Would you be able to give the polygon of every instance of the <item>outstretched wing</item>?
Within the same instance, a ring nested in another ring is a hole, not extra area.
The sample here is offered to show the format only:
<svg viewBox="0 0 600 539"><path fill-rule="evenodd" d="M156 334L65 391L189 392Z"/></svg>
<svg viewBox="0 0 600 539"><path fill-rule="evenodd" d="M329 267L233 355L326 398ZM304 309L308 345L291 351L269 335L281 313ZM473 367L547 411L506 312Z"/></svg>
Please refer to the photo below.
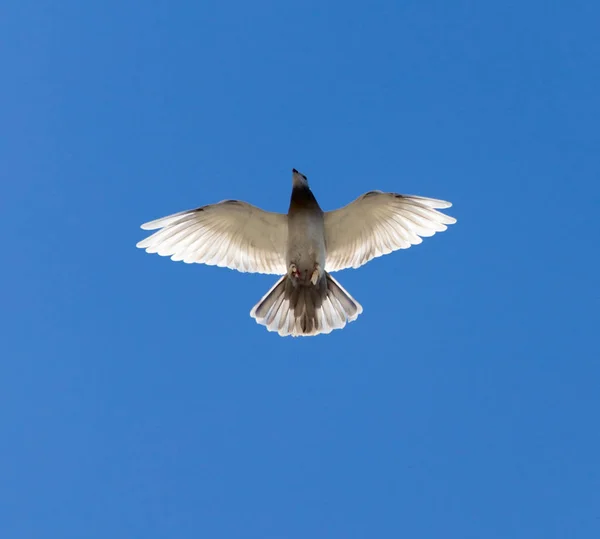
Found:
<svg viewBox="0 0 600 539"><path fill-rule="evenodd" d="M325 234L327 254L325 270L330 272L350 268L356 268L375 258L399 249L405 249L422 242L422 237L428 237L447 229L447 225L454 224L457 220L436 210L451 207L451 203L436 199L376 191L370 191L343 208L325 213Z"/></svg>
<svg viewBox="0 0 600 539"><path fill-rule="evenodd" d="M227 200L222 202L182 212L145 223L141 228L145 230L161 229L138 243L137 247L145 249L149 253L156 253L162 256L170 256L172 260L226 267L243 272L274 274L286 274L285 258L287 237L287 216L283 214L267 212L247 203L233 200Z"/></svg>

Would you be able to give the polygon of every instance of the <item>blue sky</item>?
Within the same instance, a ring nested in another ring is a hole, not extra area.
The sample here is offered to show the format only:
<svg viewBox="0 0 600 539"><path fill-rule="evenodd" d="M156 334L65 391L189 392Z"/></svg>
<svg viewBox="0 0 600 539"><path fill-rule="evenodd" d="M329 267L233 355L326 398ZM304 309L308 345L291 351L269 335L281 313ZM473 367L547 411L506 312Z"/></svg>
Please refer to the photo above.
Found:
<svg viewBox="0 0 600 539"><path fill-rule="evenodd" d="M68 538L430 538L593 538L600 536L600 392L598 253L600 80L597 2L480 2L466 1L284 2L7 1L2 9L0 58L4 75L0 96L1 221L5 231L2 270L0 393L0 536L7 539ZM283 339L256 325L248 313L275 278L168 261L136 249L141 223L166 214L235 197L274 211L287 210L293 166L307 174L323 209L333 209L374 188L451 200L458 224L418 246L377 260L336 277L365 307L361 317L341 331L313 339Z"/></svg>

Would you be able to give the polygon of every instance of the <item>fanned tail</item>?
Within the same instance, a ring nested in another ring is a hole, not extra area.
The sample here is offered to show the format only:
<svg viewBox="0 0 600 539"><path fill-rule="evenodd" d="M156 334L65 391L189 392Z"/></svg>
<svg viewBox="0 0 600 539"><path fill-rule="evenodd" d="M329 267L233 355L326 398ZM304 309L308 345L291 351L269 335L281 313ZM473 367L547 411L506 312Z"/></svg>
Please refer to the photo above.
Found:
<svg viewBox="0 0 600 539"><path fill-rule="evenodd" d="M254 307L250 314L258 323L266 326L269 331L277 332L282 336L311 336L329 333L335 329L341 329L349 322L354 321L362 312L362 307L330 274L326 273L316 285L300 283L295 283L286 274L277 282Z"/></svg>

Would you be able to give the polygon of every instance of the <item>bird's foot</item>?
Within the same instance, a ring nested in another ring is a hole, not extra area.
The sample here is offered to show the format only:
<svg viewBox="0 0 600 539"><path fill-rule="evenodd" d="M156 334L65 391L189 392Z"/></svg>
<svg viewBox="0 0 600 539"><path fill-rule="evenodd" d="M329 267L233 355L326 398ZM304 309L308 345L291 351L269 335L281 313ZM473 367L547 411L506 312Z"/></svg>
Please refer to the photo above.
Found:
<svg viewBox="0 0 600 539"><path fill-rule="evenodd" d="M320 268L319 264L315 264L315 267L311 276L310 282L314 285L312 286L316 286L319 280L320 276Z"/></svg>
<svg viewBox="0 0 600 539"><path fill-rule="evenodd" d="M296 265L292 263L288 268L288 276L295 279L295 280L299 280L300 276L300 273Z"/></svg>

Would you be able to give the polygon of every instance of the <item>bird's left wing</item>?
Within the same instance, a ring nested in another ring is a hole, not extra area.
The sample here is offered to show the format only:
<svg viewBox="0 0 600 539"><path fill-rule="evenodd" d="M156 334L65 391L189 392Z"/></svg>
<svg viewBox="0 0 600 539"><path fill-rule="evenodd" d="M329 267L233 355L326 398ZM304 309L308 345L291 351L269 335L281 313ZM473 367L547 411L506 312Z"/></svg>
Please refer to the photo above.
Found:
<svg viewBox="0 0 600 539"><path fill-rule="evenodd" d="M190 263L201 263L234 269L238 271L281 275L286 273L287 216L283 214L268 212L242 201L229 200L175 214L146 223L141 228L145 230L161 229L138 243L137 247L145 249L149 253L156 253L162 256L170 256L172 260Z"/></svg>
<svg viewBox="0 0 600 539"><path fill-rule="evenodd" d="M366 263L372 259L399 249L405 249L422 242L422 237L432 236L437 232L446 231L447 225L456 223L455 219L436 210L452 207L450 202L417 196L372 191L363 195L343 208L325 213L326 271L332 272L348 268L356 268Z"/></svg>

